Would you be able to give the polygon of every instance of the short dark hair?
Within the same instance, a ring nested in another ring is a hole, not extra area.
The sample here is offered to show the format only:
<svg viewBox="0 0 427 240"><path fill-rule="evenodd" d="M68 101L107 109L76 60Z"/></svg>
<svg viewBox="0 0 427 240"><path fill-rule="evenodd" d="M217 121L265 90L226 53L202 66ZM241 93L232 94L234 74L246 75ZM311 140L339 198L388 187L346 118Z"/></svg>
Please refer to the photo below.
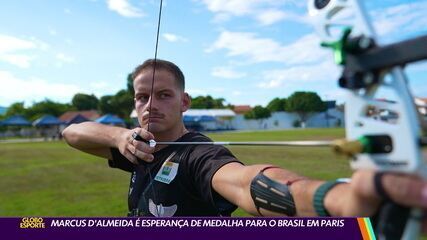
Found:
<svg viewBox="0 0 427 240"><path fill-rule="evenodd" d="M177 83L179 87L183 90L185 89L185 79L184 75L178 66L173 63L169 61L159 59L153 60L155 59L148 59L138 66L135 69L132 74L132 78L134 81L136 77L144 71L148 69L153 69L155 66L156 70L160 70L159 69L165 70L169 72L174 76Z"/></svg>

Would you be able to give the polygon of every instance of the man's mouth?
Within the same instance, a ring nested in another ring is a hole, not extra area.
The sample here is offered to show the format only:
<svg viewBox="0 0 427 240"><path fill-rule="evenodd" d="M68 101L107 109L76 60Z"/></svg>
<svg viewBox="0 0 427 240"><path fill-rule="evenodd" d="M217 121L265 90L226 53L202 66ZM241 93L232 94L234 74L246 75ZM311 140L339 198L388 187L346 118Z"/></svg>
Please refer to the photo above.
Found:
<svg viewBox="0 0 427 240"><path fill-rule="evenodd" d="M165 117L162 115L155 114L157 115L152 114L152 115L147 114L145 115L144 115L142 119L144 122L149 120L158 119L162 119Z"/></svg>
<svg viewBox="0 0 427 240"><path fill-rule="evenodd" d="M149 120L149 122L159 120L164 118L158 117L151 117L147 120Z"/></svg>

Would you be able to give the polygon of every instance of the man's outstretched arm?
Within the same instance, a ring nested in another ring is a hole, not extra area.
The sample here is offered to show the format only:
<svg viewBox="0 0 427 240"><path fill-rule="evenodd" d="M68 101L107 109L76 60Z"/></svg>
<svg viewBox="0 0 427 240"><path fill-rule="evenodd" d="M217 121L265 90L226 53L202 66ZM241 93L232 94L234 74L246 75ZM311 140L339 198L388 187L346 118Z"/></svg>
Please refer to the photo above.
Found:
<svg viewBox="0 0 427 240"><path fill-rule="evenodd" d="M230 163L219 169L212 179L213 188L221 195L241 208L251 214L256 215L272 216L276 215L315 216L316 213L313 207L313 195L315 191L323 182L309 179L282 168L268 168L270 165L255 165L245 166L238 163ZM337 205L341 204L341 201L345 201L344 197L338 197L335 203ZM267 196L256 196L257 192L262 192L264 188ZM270 202L272 207L263 206L263 200ZM328 209L331 214L336 215L340 214L334 209ZM262 179L259 174L264 169ZM274 208L281 212L273 211ZM256 185L262 189L256 189ZM335 194L331 190L329 194ZM287 198L284 202L280 200ZM271 187L275 190L270 191ZM335 186L338 188L343 186ZM255 198L259 198L258 202Z"/></svg>
<svg viewBox="0 0 427 240"><path fill-rule="evenodd" d="M327 192L323 199L324 206L328 213L333 216L370 216L374 215L380 206L381 200L375 189L373 180L375 172L366 170L354 172L351 182L336 185ZM251 186L261 170L269 165L258 165L244 166L238 163L229 163L218 170L215 174L212 180L212 185L216 192L249 213L256 215L272 216L277 215L287 215L282 212L270 211L263 207L257 208L260 204L256 204L251 193ZM285 169L279 168L269 168L262 174L270 179L278 183L288 187L293 199L295 206L295 216L316 216L317 214L313 206L313 196L320 186L326 182L306 178ZM427 208L427 197L422 196L424 191L426 193L427 183L416 177L389 173L382 178L382 184L385 190L392 200L400 204L408 206ZM261 186L266 183L270 184L262 179Z"/></svg>

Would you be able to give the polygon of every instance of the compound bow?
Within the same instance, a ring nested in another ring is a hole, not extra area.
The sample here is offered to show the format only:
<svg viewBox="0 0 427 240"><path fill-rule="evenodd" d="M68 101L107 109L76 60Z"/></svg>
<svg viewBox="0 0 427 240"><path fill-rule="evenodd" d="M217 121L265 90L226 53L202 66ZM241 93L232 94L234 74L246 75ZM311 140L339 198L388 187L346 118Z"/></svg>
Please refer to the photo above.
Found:
<svg viewBox="0 0 427 240"><path fill-rule="evenodd" d="M343 143L341 150L352 156L351 165L353 169L364 169L368 168L383 171L400 172L414 174L427 178L426 165L422 157L421 145L425 145L426 140L422 136L421 124L418 112L408 86L403 68L406 64L427 58L427 36L385 46L378 46L376 35L361 1L357 0L309 0L309 15L315 19L315 27L323 42L322 46L333 48L336 63L343 66L342 74L339 80L339 86L347 90L346 100L345 123L347 142ZM419 232L419 219L421 215L421 211L417 209L410 210L387 202L379 213L376 229L376 233L380 239L416 239ZM378 100L375 95L381 88L386 88L394 93L395 101ZM381 113L387 113L394 117L384 118Z"/></svg>

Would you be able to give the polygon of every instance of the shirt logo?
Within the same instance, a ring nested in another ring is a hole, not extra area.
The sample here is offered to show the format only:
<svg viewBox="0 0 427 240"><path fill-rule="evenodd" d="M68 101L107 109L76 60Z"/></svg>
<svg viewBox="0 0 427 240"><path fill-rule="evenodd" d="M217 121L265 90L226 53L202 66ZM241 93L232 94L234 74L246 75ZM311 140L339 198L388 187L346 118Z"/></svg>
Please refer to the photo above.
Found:
<svg viewBox="0 0 427 240"><path fill-rule="evenodd" d="M175 204L171 206L163 206L162 204L156 205L151 198L150 200L149 198L149 210L151 214L157 217L172 217L175 213L177 209L177 205Z"/></svg>
<svg viewBox="0 0 427 240"><path fill-rule="evenodd" d="M171 162L167 162L164 166L162 170L162 173L160 174L165 175L169 175L172 169L173 164Z"/></svg>
<svg viewBox="0 0 427 240"><path fill-rule="evenodd" d="M172 162L166 161L165 162L160 169L156 175L154 179L157 181L162 182L168 184L176 177L179 165L180 164Z"/></svg>

